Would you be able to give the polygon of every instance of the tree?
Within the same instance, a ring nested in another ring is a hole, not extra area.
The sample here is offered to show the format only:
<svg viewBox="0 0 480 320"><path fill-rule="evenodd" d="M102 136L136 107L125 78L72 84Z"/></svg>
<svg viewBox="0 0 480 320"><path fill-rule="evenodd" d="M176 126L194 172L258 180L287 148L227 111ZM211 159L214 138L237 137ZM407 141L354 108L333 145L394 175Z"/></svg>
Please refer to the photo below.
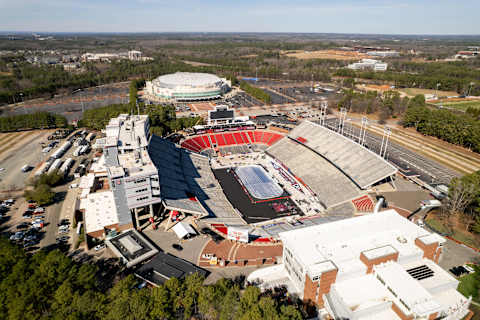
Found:
<svg viewBox="0 0 480 320"><path fill-rule="evenodd" d="M55 194L48 185L44 184L41 184L36 187L32 190L26 190L24 194L24 195L27 200L31 200L36 202L39 205L44 206L42 205L47 205L53 203Z"/></svg>

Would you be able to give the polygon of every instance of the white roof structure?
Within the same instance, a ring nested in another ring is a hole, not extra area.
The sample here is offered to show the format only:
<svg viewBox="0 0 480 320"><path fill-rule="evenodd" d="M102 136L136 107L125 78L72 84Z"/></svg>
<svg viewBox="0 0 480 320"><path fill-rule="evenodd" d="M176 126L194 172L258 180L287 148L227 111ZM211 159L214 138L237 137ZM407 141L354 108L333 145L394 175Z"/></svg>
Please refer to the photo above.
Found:
<svg viewBox="0 0 480 320"><path fill-rule="evenodd" d="M111 191L103 191L105 192L90 193L86 198L81 200L80 207L85 209L85 230L87 234L95 231L102 230L107 226L115 224L119 222L113 192Z"/></svg>
<svg viewBox="0 0 480 320"><path fill-rule="evenodd" d="M204 86L217 83L223 80L217 76L212 74L202 73L176 72L176 73L164 75L160 76L153 80L156 85L169 88L184 87L195 87Z"/></svg>
<svg viewBox="0 0 480 320"><path fill-rule="evenodd" d="M419 237L429 235L429 232L399 215L395 210L387 210L375 214L371 214L295 230L280 233L279 235L285 246L295 253L297 258L308 268L323 262L330 261L339 269L337 279L351 272L365 272L366 266L358 259L363 251L367 255L377 255L396 250L399 254L398 261L407 260L416 257L421 258L424 252L415 245L415 239ZM446 241L441 237L442 242Z"/></svg>
<svg viewBox="0 0 480 320"><path fill-rule="evenodd" d="M376 275L381 278L396 295L401 298L405 305L401 304L397 305L401 308L408 307L404 312L404 314L408 314L410 310L415 314L421 316L426 316L430 314L441 310L441 306L423 286L418 281L408 274L402 266L395 262L388 262L374 267Z"/></svg>
<svg viewBox="0 0 480 320"><path fill-rule="evenodd" d="M181 240L189 234L196 235L196 233L194 229L189 224L181 222L178 222L172 229Z"/></svg>

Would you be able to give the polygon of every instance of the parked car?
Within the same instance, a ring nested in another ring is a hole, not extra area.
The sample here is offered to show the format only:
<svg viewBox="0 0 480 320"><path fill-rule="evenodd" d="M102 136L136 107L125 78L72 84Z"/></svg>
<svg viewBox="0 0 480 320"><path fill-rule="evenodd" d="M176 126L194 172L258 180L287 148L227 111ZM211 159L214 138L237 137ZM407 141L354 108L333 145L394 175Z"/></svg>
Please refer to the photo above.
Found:
<svg viewBox="0 0 480 320"><path fill-rule="evenodd" d="M21 216L25 219L31 219L32 218L32 214L26 213L25 213Z"/></svg>
<svg viewBox="0 0 480 320"><path fill-rule="evenodd" d="M30 247L38 243L36 242L38 241L27 241L29 242L25 242L23 246L25 248Z"/></svg>
<svg viewBox="0 0 480 320"><path fill-rule="evenodd" d="M22 240L25 234L23 231L18 231L20 232L17 232L9 238L11 239L9 240L16 241Z"/></svg>
<svg viewBox="0 0 480 320"><path fill-rule="evenodd" d="M33 203L29 203L28 206L28 208L33 210L34 209L38 206L37 205Z"/></svg>
<svg viewBox="0 0 480 320"><path fill-rule="evenodd" d="M100 244L94 247L94 250L97 251L103 250L106 246L103 242L102 244Z"/></svg>
<svg viewBox="0 0 480 320"><path fill-rule="evenodd" d="M19 226L18 224L16 228L19 229L28 229L30 226L31 225L27 222L23 222L19 224Z"/></svg>
<svg viewBox="0 0 480 320"><path fill-rule="evenodd" d="M183 247L181 245L177 244L173 244L172 247L178 251L182 251L183 249Z"/></svg>
<svg viewBox="0 0 480 320"><path fill-rule="evenodd" d="M62 230L69 230L69 225L62 225L57 229Z"/></svg>
<svg viewBox="0 0 480 320"><path fill-rule="evenodd" d="M46 210L42 207L37 207L36 209L35 207L34 214L38 214L46 212L44 211Z"/></svg>
<svg viewBox="0 0 480 320"><path fill-rule="evenodd" d="M68 219L62 219L57 225L58 227L62 226L66 226L70 225L70 223Z"/></svg>
<svg viewBox="0 0 480 320"><path fill-rule="evenodd" d="M37 240L37 235L35 234L29 234L31 235L27 235L24 237L24 241L32 241Z"/></svg>
<svg viewBox="0 0 480 320"><path fill-rule="evenodd" d="M59 242L67 242L69 240L69 236L63 236L59 237L56 239L58 243Z"/></svg>
<svg viewBox="0 0 480 320"><path fill-rule="evenodd" d="M72 184L68 187L71 189L79 187L78 186L78 184L76 183Z"/></svg>
<svg viewBox="0 0 480 320"><path fill-rule="evenodd" d="M69 233L69 232L68 228L67 230L61 230L60 229L59 234L65 234Z"/></svg>

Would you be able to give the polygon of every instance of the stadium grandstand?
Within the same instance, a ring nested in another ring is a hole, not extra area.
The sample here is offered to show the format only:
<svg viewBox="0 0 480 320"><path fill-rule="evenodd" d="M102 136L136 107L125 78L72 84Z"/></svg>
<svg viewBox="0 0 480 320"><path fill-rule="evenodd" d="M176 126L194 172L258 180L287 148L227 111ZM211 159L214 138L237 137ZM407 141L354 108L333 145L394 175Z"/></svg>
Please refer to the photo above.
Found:
<svg viewBox="0 0 480 320"><path fill-rule="evenodd" d="M232 83L224 78L220 78L213 74L199 73L178 72L173 74L162 75L151 81L146 81L145 93L150 99L154 100L170 102L185 101L200 101L221 98L223 94L229 90Z"/></svg>
<svg viewBox="0 0 480 320"><path fill-rule="evenodd" d="M160 181L160 185L161 197L166 210L173 210L191 214L201 217L207 217L213 219L217 217L221 217L223 222L227 221L233 224L245 224L225 196L220 186L214 176L210 167L209 159L207 157L187 151L166 140L153 135L150 141L149 152L151 158L158 170Z"/></svg>
<svg viewBox="0 0 480 320"><path fill-rule="evenodd" d="M319 154L330 162L349 177L355 183L362 189L366 189L375 184L396 174L397 169L382 158L359 144L353 142L348 138L320 125L308 121L304 121L289 133L288 137Z"/></svg>
<svg viewBox="0 0 480 320"><path fill-rule="evenodd" d="M192 137L189 137L182 142L181 146L189 150L206 155L211 156L215 155L215 152L220 152L221 154L236 153L245 153L249 152L249 145L253 151L264 150L278 141L283 138L283 135L277 132L265 130L242 130L237 132L231 132L209 133Z"/></svg>
<svg viewBox="0 0 480 320"><path fill-rule="evenodd" d="M360 195L360 189L347 177L328 161L311 150L291 139L286 137L277 143L268 148L266 152L286 166L296 176L297 180L302 181L316 194L318 199L326 209L355 198Z"/></svg>

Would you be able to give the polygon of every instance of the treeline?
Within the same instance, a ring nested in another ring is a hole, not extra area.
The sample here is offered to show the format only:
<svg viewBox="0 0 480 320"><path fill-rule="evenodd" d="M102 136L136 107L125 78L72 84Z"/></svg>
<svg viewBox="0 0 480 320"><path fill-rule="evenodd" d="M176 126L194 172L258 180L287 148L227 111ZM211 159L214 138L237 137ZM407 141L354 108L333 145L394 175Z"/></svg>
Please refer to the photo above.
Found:
<svg viewBox="0 0 480 320"><path fill-rule="evenodd" d="M0 132L4 132L20 130L31 129L59 128L63 128L67 126L67 120L64 116L50 113L46 112L36 112L32 114L19 115L3 117L0 117Z"/></svg>
<svg viewBox="0 0 480 320"><path fill-rule="evenodd" d="M72 73L64 70L62 66L39 65L35 65L25 62L21 62L9 64L7 75L0 75L0 104L14 103L29 99L41 97L52 97L53 95L63 91L72 91L81 88L96 86L108 83L124 81L134 78L150 79L160 75L181 71L188 72L204 72L215 73L219 68L212 66L193 66L179 61L173 60L161 55L157 55L153 61L146 61L142 62L125 60L114 61L108 65L104 64L84 63L85 72L79 73Z"/></svg>
<svg viewBox="0 0 480 320"><path fill-rule="evenodd" d="M81 121L79 125L90 129L97 130L104 129L109 120L123 113L131 114L135 114L140 110L140 114L148 114L150 121L151 127L150 129L152 133L161 136L163 136L172 132L191 127L195 125L203 123L203 119L199 117L176 118L175 108L173 106L151 105L146 106L140 102L138 111L135 107L129 104L117 104L94 109L85 110Z"/></svg>
<svg viewBox="0 0 480 320"><path fill-rule="evenodd" d="M138 96L138 90L143 87L145 86L145 79L135 79L137 80L132 80L129 87L129 99L130 105L135 106Z"/></svg>
<svg viewBox="0 0 480 320"><path fill-rule="evenodd" d="M423 106L417 106L406 109L403 119L403 127L413 127L419 132L425 135L433 136L453 144L463 146L470 149L475 152L480 153L480 122L474 118L469 114L457 114L447 110L430 109Z"/></svg>
<svg viewBox="0 0 480 320"><path fill-rule="evenodd" d="M103 319L107 320L120 319L130 320L155 319L234 319L257 320L265 319L292 320L303 319L299 310L300 302L283 294L266 293L262 294L257 287L249 286L245 288L230 280L222 279L213 285L203 285L204 279L196 274L189 276L184 280L171 278L158 288L150 289L137 289L139 282L131 275L110 286L117 269L110 264L83 264L75 263L58 250L47 252L42 250L32 255L28 255L21 249L4 238L0 238L0 319L71 319Z"/></svg>
<svg viewBox="0 0 480 320"><path fill-rule="evenodd" d="M265 103L266 104L270 104L271 102L271 97L266 92L259 88L252 86L245 81L241 80L240 83L240 88L248 94L261 101Z"/></svg>

